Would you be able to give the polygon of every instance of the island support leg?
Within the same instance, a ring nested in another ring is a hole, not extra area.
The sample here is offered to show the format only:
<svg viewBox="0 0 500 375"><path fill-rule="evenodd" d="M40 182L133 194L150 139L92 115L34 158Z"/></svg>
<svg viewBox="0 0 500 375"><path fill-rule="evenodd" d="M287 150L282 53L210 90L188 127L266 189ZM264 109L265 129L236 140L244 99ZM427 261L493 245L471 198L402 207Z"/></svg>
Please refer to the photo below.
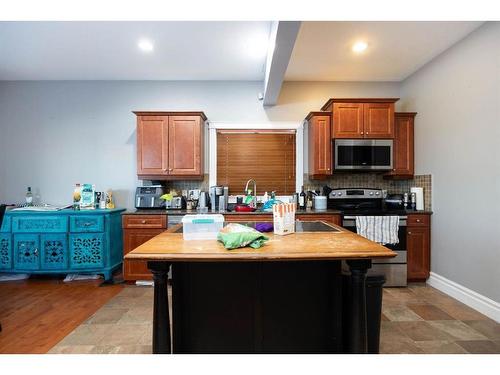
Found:
<svg viewBox="0 0 500 375"><path fill-rule="evenodd" d="M371 268L371 260L352 260L347 262L351 272L351 296L350 305L351 317L349 331L349 345L347 349L349 353L367 353L367 325L366 292L366 274L368 269Z"/></svg>
<svg viewBox="0 0 500 375"><path fill-rule="evenodd" d="M153 324L153 345L152 343L153 354L171 354L170 326L168 296L168 272L170 267L170 263L164 262L148 262L148 267L151 271L153 275L154 285L154 301Z"/></svg>

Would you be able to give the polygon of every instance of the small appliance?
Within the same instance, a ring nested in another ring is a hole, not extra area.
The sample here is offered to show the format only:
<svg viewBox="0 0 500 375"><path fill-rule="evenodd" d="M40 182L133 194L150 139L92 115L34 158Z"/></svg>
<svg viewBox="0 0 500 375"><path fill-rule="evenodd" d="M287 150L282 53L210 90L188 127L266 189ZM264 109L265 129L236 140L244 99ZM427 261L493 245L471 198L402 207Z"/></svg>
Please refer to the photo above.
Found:
<svg viewBox="0 0 500 375"><path fill-rule="evenodd" d="M165 201L165 208L168 209L176 209L174 210L186 209L187 204L185 197L181 196L175 196L169 201Z"/></svg>
<svg viewBox="0 0 500 375"><path fill-rule="evenodd" d="M136 188L135 201L135 208L141 209L150 208L161 208L165 207L165 203L160 197L166 193L166 187L159 185L152 186L145 186Z"/></svg>
<svg viewBox="0 0 500 375"><path fill-rule="evenodd" d="M227 210L228 196L228 186L211 186L210 189L210 195L211 211L218 212ZM220 199L222 196L222 200ZM222 206L220 203L222 202Z"/></svg>
<svg viewBox="0 0 500 375"><path fill-rule="evenodd" d="M199 193L197 208L200 210L203 210L208 207L210 199L208 193L203 191Z"/></svg>
<svg viewBox="0 0 500 375"><path fill-rule="evenodd" d="M393 140L361 139L334 139L334 160L335 170L342 170L379 171L383 171L392 170L393 166Z"/></svg>

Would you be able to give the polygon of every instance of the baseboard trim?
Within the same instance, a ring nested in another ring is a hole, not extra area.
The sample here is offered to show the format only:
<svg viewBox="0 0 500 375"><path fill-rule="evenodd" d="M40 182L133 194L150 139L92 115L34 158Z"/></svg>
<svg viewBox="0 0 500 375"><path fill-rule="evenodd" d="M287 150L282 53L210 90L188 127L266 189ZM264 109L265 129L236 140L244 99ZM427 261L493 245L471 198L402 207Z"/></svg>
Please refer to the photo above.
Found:
<svg viewBox="0 0 500 375"><path fill-rule="evenodd" d="M463 286L435 273L431 272L427 282L429 285L454 298L485 315L494 320L500 323L500 303L497 302L474 291Z"/></svg>

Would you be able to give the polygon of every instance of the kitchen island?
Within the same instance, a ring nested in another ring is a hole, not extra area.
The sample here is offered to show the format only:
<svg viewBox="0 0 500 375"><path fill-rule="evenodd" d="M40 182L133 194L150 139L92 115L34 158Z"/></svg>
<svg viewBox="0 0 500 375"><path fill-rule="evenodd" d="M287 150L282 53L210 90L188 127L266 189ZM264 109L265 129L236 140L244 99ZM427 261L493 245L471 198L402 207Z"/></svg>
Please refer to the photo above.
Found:
<svg viewBox="0 0 500 375"><path fill-rule="evenodd" d="M297 233L285 236L269 234L270 240L260 249L245 248L228 251L218 241L184 241L180 224L148 241L126 255L126 259L146 260L155 280L153 328L153 353L367 353L365 279L372 259L395 257L395 252L337 226L321 222L297 223ZM348 299L342 297L341 260L346 260L351 272ZM167 273L172 265L173 347L171 342L167 284ZM342 337L343 324L349 324L346 337ZM349 319L341 314L348 303Z"/></svg>

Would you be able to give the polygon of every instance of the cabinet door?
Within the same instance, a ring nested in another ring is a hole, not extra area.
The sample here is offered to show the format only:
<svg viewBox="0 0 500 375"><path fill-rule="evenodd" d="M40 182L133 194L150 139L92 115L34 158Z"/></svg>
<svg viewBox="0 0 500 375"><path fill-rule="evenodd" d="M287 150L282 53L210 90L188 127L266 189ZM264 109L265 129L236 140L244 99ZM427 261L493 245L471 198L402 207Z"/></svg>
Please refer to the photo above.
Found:
<svg viewBox="0 0 500 375"><path fill-rule="evenodd" d="M308 125L309 145L309 175L313 178L318 178L318 177L331 175L332 171L331 167L332 163L331 151L332 147L330 116L313 116L310 120Z"/></svg>
<svg viewBox="0 0 500 375"><path fill-rule="evenodd" d="M12 269L12 255L11 234L9 233L0 233L0 270Z"/></svg>
<svg viewBox="0 0 500 375"><path fill-rule="evenodd" d="M164 231L166 229L125 229L123 236L123 249L124 255L128 253L137 247ZM125 259L123 265L124 279L128 281L152 279L151 273L147 267L147 262L145 261L131 260Z"/></svg>
<svg viewBox="0 0 500 375"><path fill-rule="evenodd" d="M169 176L193 176L202 175L202 154L203 150L202 139L203 139L201 118L197 116L170 116L168 127L169 136L168 159L168 168Z"/></svg>
<svg viewBox="0 0 500 375"><path fill-rule="evenodd" d="M363 105L364 117L364 138L394 138L394 103L364 103Z"/></svg>
<svg viewBox="0 0 500 375"><path fill-rule="evenodd" d="M411 178L414 174L414 122L413 115L405 116L400 116L396 115L395 120L395 134L393 154L394 162L394 167L391 175Z"/></svg>
<svg viewBox="0 0 500 375"><path fill-rule="evenodd" d="M14 258L14 263L15 269L22 270L37 270L40 268L40 264L39 235L37 234L14 234L13 248Z"/></svg>
<svg viewBox="0 0 500 375"><path fill-rule="evenodd" d="M409 281L424 281L429 277L430 267L430 227L407 227L407 266L408 270L407 277Z"/></svg>
<svg viewBox="0 0 500 375"><path fill-rule="evenodd" d="M81 233L79 234L69 234L70 263L70 267L74 269L84 269L89 268L91 269L105 267L105 233Z"/></svg>
<svg viewBox="0 0 500 375"><path fill-rule="evenodd" d="M42 269L66 269L68 266L68 259L67 238L67 234L43 234L40 236L41 248L41 263Z"/></svg>
<svg viewBox="0 0 500 375"><path fill-rule="evenodd" d="M363 103L334 103L333 110L333 138L363 138Z"/></svg>
<svg viewBox="0 0 500 375"><path fill-rule="evenodd" d="M137 121L137 174L147 176L163 175L167 174L168 166L168 116L138 116Z"/></svg>

